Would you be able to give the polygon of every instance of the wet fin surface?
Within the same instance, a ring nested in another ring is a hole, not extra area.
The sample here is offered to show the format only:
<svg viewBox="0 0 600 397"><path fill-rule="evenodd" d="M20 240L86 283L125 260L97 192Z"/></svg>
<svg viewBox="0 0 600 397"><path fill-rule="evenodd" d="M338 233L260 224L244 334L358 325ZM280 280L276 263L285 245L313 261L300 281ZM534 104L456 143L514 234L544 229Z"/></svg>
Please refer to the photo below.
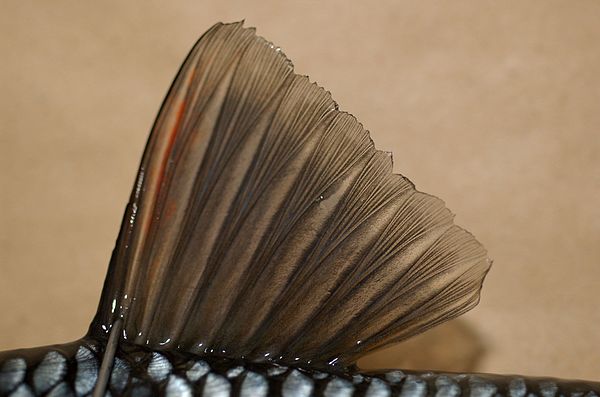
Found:
<svg viewBox="0 0 600 397"><path fill-rule="evenodd" d="M216 24L196 43L179 72L161 108L145 150L108 273L98 311L90 331L92 335L104 335L117 318L123 318L123 339L154 349L303 364L314 367L351 364L367 352L414 335L469 310L478 303L480 287L490 263L483 247L467 232L452 224L452 216L441 200L418 191L405 177L393 174L391 156L375 149L368 134L353 116L338 110L329 93L297 73L282 51L240 24Z"/></svg>

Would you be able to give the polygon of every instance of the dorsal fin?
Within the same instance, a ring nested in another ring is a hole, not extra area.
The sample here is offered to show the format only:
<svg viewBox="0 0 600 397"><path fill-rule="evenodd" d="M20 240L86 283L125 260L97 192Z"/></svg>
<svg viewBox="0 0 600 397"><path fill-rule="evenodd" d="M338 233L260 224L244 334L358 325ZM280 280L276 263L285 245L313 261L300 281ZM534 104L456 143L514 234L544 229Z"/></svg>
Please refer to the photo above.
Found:
<svg viewBox="0 0 600 397"><path fill-rule="evenodd" d="M417 191L405 177L393 174L391 156L375 149L367 133L351 114L340 112L328 92L293 72L292 64L281 51L239 23L214 25L193 47L169 91L152 130L126 212L91 333L97 335L107 332L116 319L123 318L123 339L153 348L223 355L258 360L270 359L316 366L331 364L348 365L369 351L414 335L470 309L478 302L481 284L490 264L484 248L469 234L452 223L452 216L439 199Z"/></svg>

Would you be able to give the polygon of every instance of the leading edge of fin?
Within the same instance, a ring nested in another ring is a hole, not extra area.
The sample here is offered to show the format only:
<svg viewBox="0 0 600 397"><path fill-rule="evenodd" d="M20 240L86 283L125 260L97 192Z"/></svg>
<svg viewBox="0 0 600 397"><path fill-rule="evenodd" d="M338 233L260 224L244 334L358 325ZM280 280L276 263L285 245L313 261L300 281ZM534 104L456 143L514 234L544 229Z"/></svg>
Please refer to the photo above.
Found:
<svg viewBox="0 0 600 397"><path fill-rule="evenodd" d="M467 232L453 224L453 216L440 199L417 191L409 180L393 173L391 156L375 149L368 134L352 115L340 111L328 92L293 71L293 65L279 49L239 23L214 25L193 47L169 90L150 134L108 271L98 311L90 329L90 335L105 337L116 320L122 318L122 339L154 349L278 361L310 366L349 365L370 351L404 339L468 311L478 303L481 286L490 265L485 249Z"/></svg>

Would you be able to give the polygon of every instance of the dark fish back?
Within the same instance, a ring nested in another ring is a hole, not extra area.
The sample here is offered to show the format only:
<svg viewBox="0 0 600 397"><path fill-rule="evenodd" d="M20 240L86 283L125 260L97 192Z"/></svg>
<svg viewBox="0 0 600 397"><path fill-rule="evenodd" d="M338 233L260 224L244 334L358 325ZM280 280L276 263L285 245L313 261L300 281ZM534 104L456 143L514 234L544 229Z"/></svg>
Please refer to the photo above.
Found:
<svg viewBox="0 0 600 397"><path fill-rule="evenodd" d="M443 396L452 397L465 396L488 397L504 396L515 397L557 397L561 396L596 397L600 394L600 383L593 382L480 374L462 374L402 371L398 370L373 373L361 373L355 368L333 371L325 371L278 364L274 362L254 363L239 359L211 356L198 356L187 353L153 351L125 343L118 349L112 368L106 396L200 396L239 397L282 396L286 397L319 396L329 397L352 396L389 397L393 396L412 397ZM104 344L88 338L68 344L5 352L0 355L0 396L90 396L96 383Z"/></svg>

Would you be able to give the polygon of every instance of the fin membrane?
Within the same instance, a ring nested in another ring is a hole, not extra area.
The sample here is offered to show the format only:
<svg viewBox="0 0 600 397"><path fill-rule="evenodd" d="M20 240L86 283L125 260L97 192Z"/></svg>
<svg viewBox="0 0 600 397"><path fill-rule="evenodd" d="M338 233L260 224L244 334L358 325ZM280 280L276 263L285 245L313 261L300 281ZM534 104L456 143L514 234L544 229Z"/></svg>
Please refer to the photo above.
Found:
<svg viewBox="0 0 600 397"><path fill-rule="evenodd" d="M293 65L280 50L239 23L214 25L194 46L180 70L162 106L150 136L126 212L91 333L105 334L117 318L123 318L123 339L153 348L314 365L348 365L369 351L406 338L467 311L477 304L481 285L490 263L483 248L471 235L453 224L452 216L441 200L417 191L408 179L392 173L392 157L375 149L368 134L352 115L339 111L329 93L293 71Z"/></svg>

